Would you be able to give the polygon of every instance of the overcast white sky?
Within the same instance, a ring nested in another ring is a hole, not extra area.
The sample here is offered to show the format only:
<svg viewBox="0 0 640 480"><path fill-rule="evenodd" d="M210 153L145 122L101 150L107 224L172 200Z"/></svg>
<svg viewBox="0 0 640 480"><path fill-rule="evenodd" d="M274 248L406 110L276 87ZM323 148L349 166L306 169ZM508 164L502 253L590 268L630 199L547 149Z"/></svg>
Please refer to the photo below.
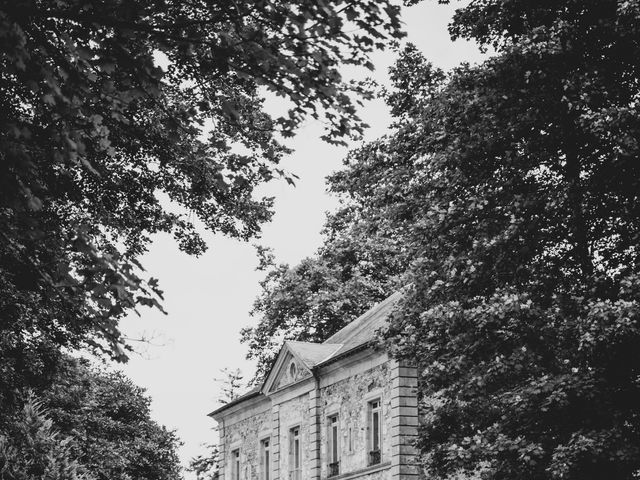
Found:
<svg viewBox="0 0 640 480"><path fill-rule="evenodd" d="M165 293L167 317L153 310L142 311L142 318L129 318L121 325L130 337L140 336L140 332L153 332L160 346L148 348L144 356L134 356L121 369L136 383L145 388L152 399L153 416L159 422L177 431L184 443L180 453L183 463L201 451L201 444L215 441L214 422L206 415L218 406L219 384L214 381L223 367L240 368L248 380L252 375L252 364L245 359L246 349L239 341L239 329L257 322L247 314L259 290L258 285L264 273L255 271L257 260L252 245L217 235L206 234L209 251L199 259L180 252L170 236L158 235L142 263L151 275L159 279ZM320 245L320 232L326 212L335 208L337 201L326 194L324 178L340 167L348 149L329 146L320 140L321 126L316 122L309 122L289 144L296 150L284 163L284 167L300 176L295 189L282 182L267 185L265 193L276 197L274 221L264 227L260 243L274 249L277 261L293 264L314 253ZM482 58L476 46L460 41L450 42L447 26L458 3L439 5L434 0L403 10L409 40L417 45L432 63L447 70L463 61L476 62ZM383 102L375 100L362 110L361 115L371 127L365 138L372 139L384 134L391 119ZM384 52L373 57L377 70L373 77L383 84L387 83L387 69L394 60L393 52ZM279 111L279 105L271 103L268 107Z"/></svg>

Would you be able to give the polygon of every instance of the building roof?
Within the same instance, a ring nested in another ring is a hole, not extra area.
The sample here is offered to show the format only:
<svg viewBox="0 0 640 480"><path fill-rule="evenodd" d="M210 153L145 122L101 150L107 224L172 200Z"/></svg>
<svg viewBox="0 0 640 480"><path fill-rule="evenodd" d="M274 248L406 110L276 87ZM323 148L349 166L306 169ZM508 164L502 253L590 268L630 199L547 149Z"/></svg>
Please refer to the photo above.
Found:
<svg viewBox="0 0 640 480"><path fill-rule="evenodd" d="M212 412L207 415L213 416L220 412L232 407L233 406L255 397L262 395L260 387L255 387L247 392L224 404Z"/></svg>
<svg viewBox="0 0 640 480"><path fill-rule="evenodd" d="M374 306L369 310L327 339L323 344L342 344L342 347L334 353L334 356L339 355L367 343L371 342L375 337L377 331L385 325L396 303L404 295L399 291L393 294Z"/></svg>
<svg viewBox="0 0 640 480"><path fill-rule="evenodd" d="M370 343L375 338L377 331L385 325L396 303L402 296L402 292L398 291L374 306L362 315L351 322L321 344L309 342L286 341L285 345L310 369L320 365L359 347Z"/></svg>
<svg viewBox="0 0 640 480"><path fill-rule="evenodd" d="M329 344L325 343L321 344L306 342L290 341L286 341L287 346L291 349L292 353L300 359L304 363L306 367L310 369L321 363L331 357L340 350L344 346L341 344Z"/></svg>
<svg viewBox="0 0 640 480"><path fill-rule="evenodd" d="M282 355L284 350L289 350L310 369L329 363L338 358L348 355L353 351L358 350L369 344L375 338L377 331L385 325L396 303L403 296L402 292L398 291L374 306L362 315L351 322L322 343L317 343L293 341L286 341L280 353L278 359ZM214 415L244 401L262 394L262 388L255 388L214 411L209 415ZM273 366L271 372L267 375L266 384L273 372Z"/></svg>

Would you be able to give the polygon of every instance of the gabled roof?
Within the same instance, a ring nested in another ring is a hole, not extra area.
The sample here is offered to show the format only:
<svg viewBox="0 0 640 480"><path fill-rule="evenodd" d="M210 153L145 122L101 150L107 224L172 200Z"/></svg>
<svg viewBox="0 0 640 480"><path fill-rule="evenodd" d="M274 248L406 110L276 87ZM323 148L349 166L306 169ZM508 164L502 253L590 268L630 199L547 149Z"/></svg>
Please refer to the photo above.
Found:
<svg viewBox="0 0 640 480"><path fill-rule="evenodd" d="M293 341L286 341L279 353L268 375L260 389L254 389L230 403L222 406L210 415L216 414L232 406L254 397L265 394L273 385L287 355L291 354L311 372L314 368L350 354L364 347L374 340L377 331L384 327L396 303L403 295L402 291L398 291L374 306L362 315L344 327L322 343L317 343Z"/></svg>
<svg viewBox="0 0 640 480"><path fill-rule="evenodd" d="M308 342L290 341L286 341L285 344L289 347L291 351L307 368L311 369L330 357L342 348L343 344L328 344L326 343L320 344Z"/></svg>
<svg viewBox="0 0 640 480"><path fill-rule="evenodd" d="M377 331L385 325L396 303L402 296L402 292L396 292L383 301L374 306L358 318L351 322L321 344L308 342L286 341L279 353L276 360L263 384L262 392L267 393L274 385L287 355L291 354L312 373L313 369L340 357L347 355L353 350L358 349L369 344L375 337Z"/></svg>
<svg viewBox="0 0 640 480"><path fill-rule="evenodd" d="M371 342L375 337L377 331L384 327L396 303L404 295L399 291L393 294L374 306L369 310L327 339L323 344L342 344L342 347L333 355L339 355L367 343Z"/></svg>
<svg viewBox="0 0 640 480"><path fill-rule="evenodd" d="M276 359L262 385L262 393L270 392L274 388L278 388L279 379L283 373L285 363L291 358L295 359L300 367L306 372L306 376L309 377L313 375L313 368L326 359L330 357L342 347L342 344L330 345L306 342L290 341L285 341L276 358ZM293 383L297 383L296 379Z"/></svg>

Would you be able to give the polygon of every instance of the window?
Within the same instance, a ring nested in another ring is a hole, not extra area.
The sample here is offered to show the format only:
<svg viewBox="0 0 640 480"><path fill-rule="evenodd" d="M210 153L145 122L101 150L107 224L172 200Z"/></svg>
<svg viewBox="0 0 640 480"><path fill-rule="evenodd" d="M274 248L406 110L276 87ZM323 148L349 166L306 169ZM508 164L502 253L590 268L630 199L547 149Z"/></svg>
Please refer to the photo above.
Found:
<svg viewBox="0 0 640 480"><path fill-rule="evenodd" d="M271 461L270 454L270 439L265 439L261 441L261 476L262 480L270 480Z"/></svg>
<svg viewBox="0 0 640 480"><path fill-rule="evenodd" d="M240 480L240 453L239 449L231 451L231 480Z"/></svg>
<svg viewBox="0 0 640 480"><path fill-rule="evenodd" d="M329 464L328 465L328 476L335 476L339 474L340 449L339 448L339 430L338 415L328 417L327 427L328 425L327 437L327 448Z"/></svg>
<svg viewBox="0 0 640 480"><path fill-rule="evenodd" d="M381 432L382 428L381 421L381 404L380 399L372 400L368 405L368 420L369 442L369 465L379 464L381 461Z"/></svg>
<svg viewBox="0 0 640 480"><path fill-rule="evenodd" d="M295 427L290 429L289 434L289 480L301 480L301 460L300 427Z"/></svg>
<svg viewBox="0 0 640 480"><path fill-rule="evenodd" d="M295 378L297 370L296 366L294 362L291 362L289 370L290 376L293 380Z"/></svg>

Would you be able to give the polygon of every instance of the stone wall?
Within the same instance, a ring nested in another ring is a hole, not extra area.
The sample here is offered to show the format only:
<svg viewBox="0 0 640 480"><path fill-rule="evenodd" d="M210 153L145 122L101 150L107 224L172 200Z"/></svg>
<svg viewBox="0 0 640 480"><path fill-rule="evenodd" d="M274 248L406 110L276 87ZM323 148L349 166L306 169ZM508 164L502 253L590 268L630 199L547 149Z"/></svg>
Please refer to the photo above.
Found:
<svg viewBox="0 0 640 480"><path fill-rule="evenodd" d="M391 382L392 386L391 413L392 424L390 437L392 454L391 480L420 480L424 478L416 461L417 457L417 452L414 446L414 442L417 437L418 419L418 411L416 390L417 386L417 371L415 367L396 364L392 370Z"/></svg>
<svg viewBox="0 0 640 480"><path fill-rule="evenodd" d="M271 432L271 410L270 407L267 411L261 412L232 424L225 425L224 432L224 448L227 463L224 467L225 478L230 479L231 470L231 453L236 449L240 449L240 460L241 464L240 477L243 480L260 480L260 442L263 438L264 432Z"/></svg>
<svg viewBox="0 0 640 480"><path fill-rule="evenodd" d="M270 479L289 480L290 462L290 432L293 427L300 427L301 465L301 480L326 480L329 474L328 429L328 416L338 415L340 470L336 480L418 480L422 478L415 463L415 450L412 444L417 434L416 369L400 365L384 356L363 354L347 363L334 363L315 380L302 381L273 395L259 399L250 399L243 407L239 405L227 414L220 426L221 455L228 462L223 467L223 480L230 480L232 453L236 448L240 450L240 480L262 480L261 463L261 440L270 437L272 469ZM381 400L381 462L375 465L369 465L369 405L372 400Z"/></svg>
<svg viewBox="0 0 640 480"><path fill-rule="evenodd" d="M327 437L328 433L327 420L328 416L337 414L339 426L340 470L341 475L368 468L368 405L369 401L379 398L381 402L382 424L382 446L381 463L385 464L391 461L391 446L389 441L391 430L391 371L388 362L322 388L320 393L321 421L320 435L321 461L321 478L327 478L328 466ZM388 474L383 471L370 474L359 478L375 480L387 478Z"/></svg>
<svg viewBox="0 0 640 480"><path fill-rule="evenodd" d="M309 394L302 395L285 401L279 404L279 408L280 454L279 458L280 478L283 480L289 479L290 461L290 445L289 438L291 429L296 426L300 427L301 457L301 465L302 469L301 476L302 479L308 479L311 467L310 463L312 446L310 437L311 429L311 419L309 416Z"/></svg>

